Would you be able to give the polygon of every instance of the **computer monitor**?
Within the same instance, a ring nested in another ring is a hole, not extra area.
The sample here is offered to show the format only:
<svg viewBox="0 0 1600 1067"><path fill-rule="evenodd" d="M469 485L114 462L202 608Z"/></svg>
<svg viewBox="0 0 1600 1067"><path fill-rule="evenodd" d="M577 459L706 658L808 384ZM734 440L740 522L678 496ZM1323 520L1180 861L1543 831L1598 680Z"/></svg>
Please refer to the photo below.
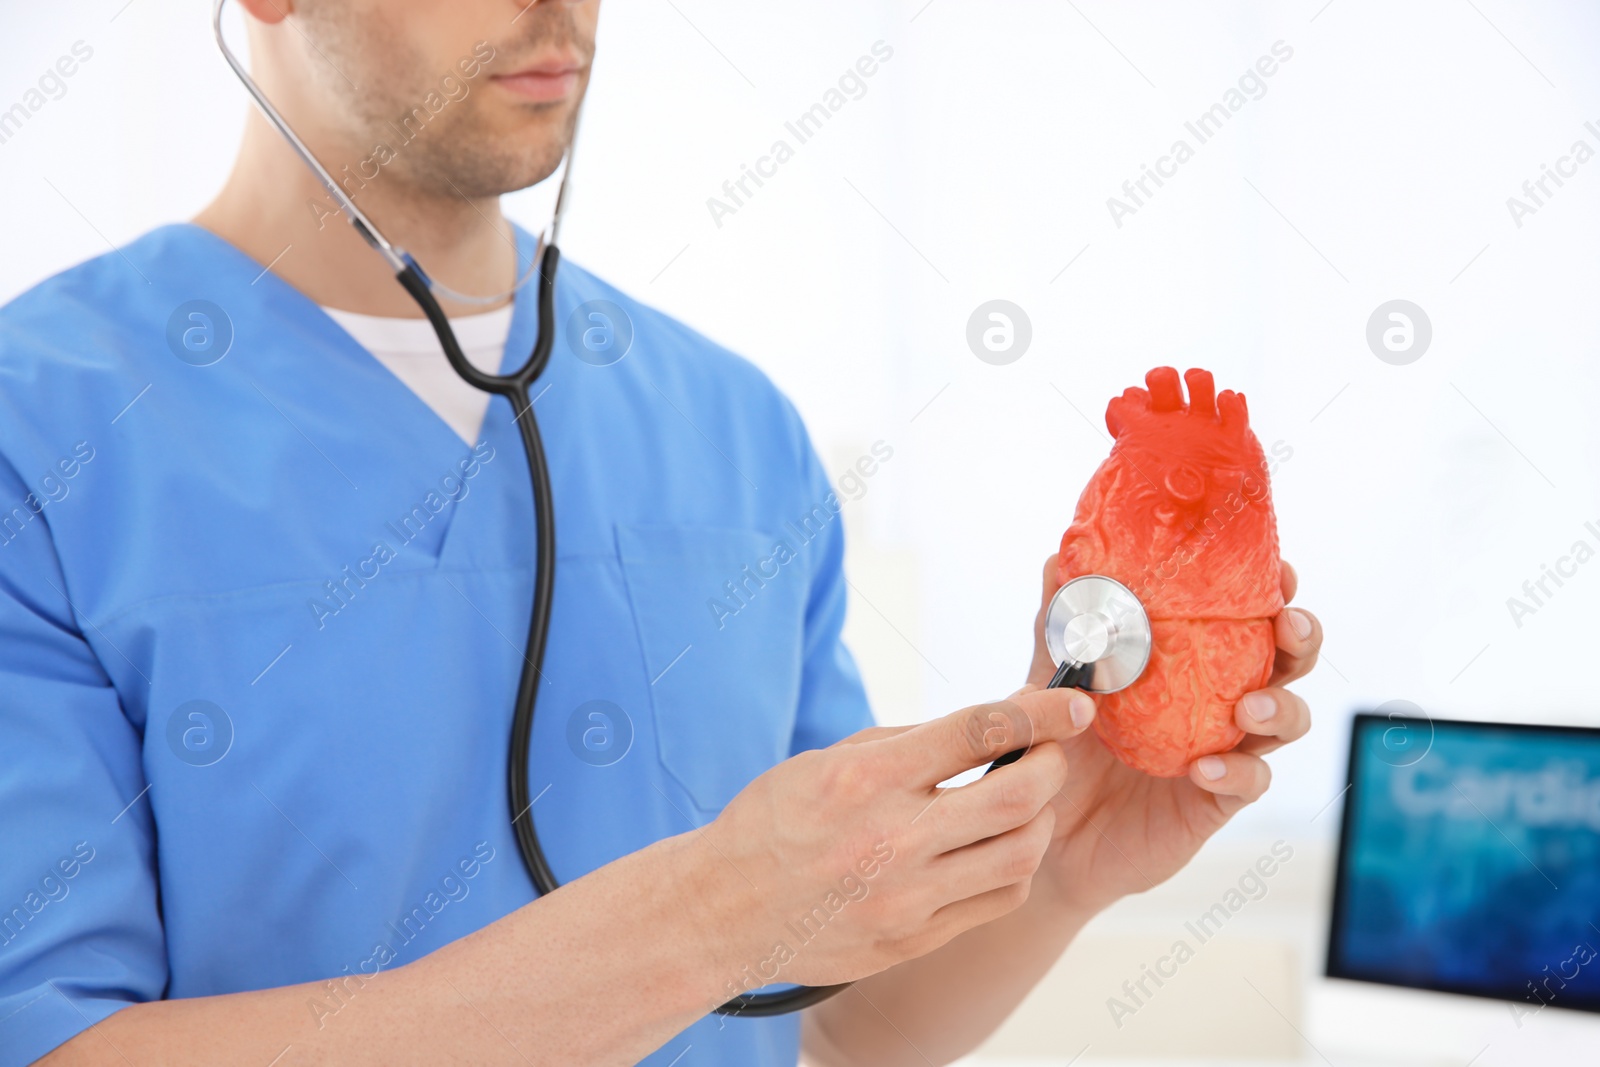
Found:
<svg viewBox="0 0 1600 1067"><path fill-rule="evenodd" d="M1463 722L1363 712L1354 718L1326 966L1327 976L1511 1001L1517 1012L1553 1007L1600 1011L1600 729Z"/></svg>

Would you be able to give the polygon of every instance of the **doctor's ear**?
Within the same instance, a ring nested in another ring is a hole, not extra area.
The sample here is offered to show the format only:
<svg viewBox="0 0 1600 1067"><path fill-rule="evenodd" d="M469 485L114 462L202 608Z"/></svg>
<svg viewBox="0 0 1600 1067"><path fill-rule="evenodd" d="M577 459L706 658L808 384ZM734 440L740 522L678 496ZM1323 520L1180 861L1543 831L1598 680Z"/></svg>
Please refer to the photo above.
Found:
<svg viewBox="0 0 1600 1067"><path fill-rule="evenodd" d="M265 24L274 25L284 20L290 14L294 12L295 0L237 0L238 4L255 20Z"/></svg>

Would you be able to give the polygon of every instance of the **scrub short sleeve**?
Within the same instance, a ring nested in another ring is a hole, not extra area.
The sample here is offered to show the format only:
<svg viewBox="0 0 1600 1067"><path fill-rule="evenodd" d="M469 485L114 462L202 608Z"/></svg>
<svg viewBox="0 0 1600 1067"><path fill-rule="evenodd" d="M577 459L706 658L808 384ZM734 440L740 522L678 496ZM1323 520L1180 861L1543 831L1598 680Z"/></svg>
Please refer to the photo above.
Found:
<svg viewBox="0 0 1600 1067"><path fill-rule="evenodd" d="M9 465L0 460L0 858L0 1067L29 1064L86 1028L131 1003L161 998L167 979L164 941L157 903L153 831L142 768L140 733L124 714L117 694L70 607L71 590L52 542L46 507L32 510L28 488Z"/></svg>
<svg viewBox="0 0 1600 1067"><path fill-rule="evenodd" d="M805 619L801 691L790 754L827 746L875 724L856 662L841 638L849 592L843 569L844 549L843 516L836 514L812 544L813 567ZM830 499L836 508L839 501L803 428L800 432L807 491L806 509Z"/></svg>

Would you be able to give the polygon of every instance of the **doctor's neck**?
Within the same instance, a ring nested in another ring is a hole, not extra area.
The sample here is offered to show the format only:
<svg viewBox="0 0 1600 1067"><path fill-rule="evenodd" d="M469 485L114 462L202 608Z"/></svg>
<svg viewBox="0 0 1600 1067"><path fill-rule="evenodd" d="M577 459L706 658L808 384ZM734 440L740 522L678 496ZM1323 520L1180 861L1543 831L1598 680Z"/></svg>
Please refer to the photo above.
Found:
<svg viewBox="0 0 1600 1067"><path fill-rule="evenodd" d="M555 171L569 142L576 110L588 81L599 0L543 0L505 12L503 0L459 0L458 4L385 7L384 0L239 0L249 15L252 73L261 89L331 175L390 241L411 252L429 273L460 292L491 293L510 290L518 270L513 229L501 213L499 194L532 185ZM233 170L217 197L193 219L323 306L372 315L417 318L422 314L316 176L264 116L252 109ZM452 316L490 310L440 300Z"/></svg>

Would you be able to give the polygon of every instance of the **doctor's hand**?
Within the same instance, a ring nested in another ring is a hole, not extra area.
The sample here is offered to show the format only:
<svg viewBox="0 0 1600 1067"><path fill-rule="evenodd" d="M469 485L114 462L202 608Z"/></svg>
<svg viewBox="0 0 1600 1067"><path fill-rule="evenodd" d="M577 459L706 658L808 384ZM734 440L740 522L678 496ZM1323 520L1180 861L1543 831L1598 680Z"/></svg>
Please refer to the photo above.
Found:
<svg viewBox="0 0 1600 1067"><path fill-rule="evenodd" d="M732 955L751 961L739 978L744 987L779 981L824 985L856 980L932 951L966 930L990 922L1022 904L1056 833L1057 812L1051 801L1067 781L1068 767L1061 743L1071 743L1092 718L1092 698L1072 690L1038 690L992 704L974 706L914 727L868 729L829 748L796 755L752 781L702 833L713 850L705 859L718 877L719 914L741 916L736 935L744 940ZM1002 773L942 791L937 783L1031 744L1030 752Z"/></svg>
<svg viewBox="0 0 1600 1067"><path fill-rule="evenodd" d="M1065 786L1052 800L1056 815L1052 844L1040 870L1048 889L1074 910L1092 914L1120 897L1152 888L1185 865L1210 836L1242 808L1263 796L1272 775L1262 756L1305 735L1310 726L1310 712L1303 699L1282 687L1308 673L1316 662L1322 642L1321 625L1311 613L1295 608L1282 611L1275 619L1276 659L1267 688L1247 695L1235 706L1234 721L1247 736L1233 751L1194 760L1186 778L1158 779L1124 765L1091 729L1063 744L1070 765ZM1044 644L1044 611L1057 588L1055 555L1045 562L1043 603L1035 626L1035 652L1024 694L1048 683L1056 668ZM1293 598L1298 583L1294 569L1280 561L1282 594L1286 603Z"/></svg>

